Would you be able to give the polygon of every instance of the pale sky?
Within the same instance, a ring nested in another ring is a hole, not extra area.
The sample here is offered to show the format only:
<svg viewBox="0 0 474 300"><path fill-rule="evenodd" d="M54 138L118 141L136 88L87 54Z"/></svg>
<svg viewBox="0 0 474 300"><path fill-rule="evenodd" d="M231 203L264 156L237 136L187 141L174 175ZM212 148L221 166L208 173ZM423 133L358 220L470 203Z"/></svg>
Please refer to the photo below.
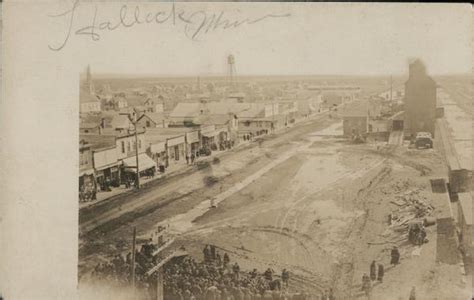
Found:
<svg viewBox="0 0 474 300"><path fill-rule="evenodd" d="M224 30L220 28L201 36L198 41L186 37L184 23L178 20L174 26L170 21L163 24L142 24L110 31L104 30L96 32L101 36L99 41L92 41L90 36L72 34L66 45L61 51L72 53L86 66L89 62L94 73L152 74L157 75L223 75L227 72L226 57L232 52L235 57L237 74L244 75L342 74L346 75L375 75L406 74L408 60L415 57L422 58L431 74L462 73L470 72L472 59L471 40L471 11L469 5L459 4L348 4L308 3L176 3L176 12L184 10L184 15L189 19L192 13L203 10L209 18L214 13L224 12L224 17L234 20L249 18L256 19L267 14L290 15L282 18L269 18L257 23ZM114 24L119 20L121 4L95 4L81 2L76 9L72 32L91 23L95 5L97 5L97 23L108 21ZM49 18L50 23L57 26L54 34L50 35L50 45L56 46L63 40L70 17ZM140 16L144 18L147 13L162 11L168 14L171 9L171 3L140 4ZM67 2L50 14L64 12L73 5ZM128 3L128 20L133 20L135 5ZM190 27L196 29L203 16L199 14L193 17L194 25Z"/></svg>

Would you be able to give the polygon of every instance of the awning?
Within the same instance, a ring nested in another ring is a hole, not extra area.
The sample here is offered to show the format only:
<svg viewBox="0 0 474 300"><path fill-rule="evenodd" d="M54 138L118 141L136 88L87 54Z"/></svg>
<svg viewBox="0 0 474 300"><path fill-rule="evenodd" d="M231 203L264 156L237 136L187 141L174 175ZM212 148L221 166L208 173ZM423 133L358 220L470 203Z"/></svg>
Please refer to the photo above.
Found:
<svg viewBox="0 0 474 300"><path fill-rule="evenodd" d="M162 142L160 143L152 144L150 147L150 151L153 153L158 153L165 152L166 148L165 146L166 142Z"/></svg>
<svg viewBox="0 0 474 300"><path fill-rule="evenodd" d="M119 162L114 162L116 163L113 163L106 165L94 168L96 169L96 171L104 170L106 169L115 167L119 165Z"/></svg>
<svg viewBox="0 0 474 300"><path fill-rule="evenodd" d="M199 138L199 132L197 131L193 131L195 132L190 132L186 133L186 139L188 144L190 144L195 143L200 141Z"/></svg>
<svg viewBox="0 0 474 300"><path fill-rule="evenodd" d="M228 133L228 129L226 128L219 128L221 129L216 129L216 132L220 134L221 133Z"/></svg>
<svg viewBox="0 0 474 300"><path fill-rule="evenodd" d="M79 172L79 177L83 176L84 175L94 175L94 170L92 169L86 169L88 170L83 170Z"/></svg>
<svg viewBox="0 0 474 300"><path fill-rule="evenodd" d="M209 138L212 137L214 137L219 133L215 131L212 131L208 132L202 133L202 135Z"/></svg>
<svg viewBox="0 0 474 300"><path fill-rule="evenodd" d="M156 163L149 157L145 154L143 153L138 155L139 169L140 172L151 168L156 167ZM123 163L126 171L136 172L136 157L129 157L125 159L124 158Z"/></svg>

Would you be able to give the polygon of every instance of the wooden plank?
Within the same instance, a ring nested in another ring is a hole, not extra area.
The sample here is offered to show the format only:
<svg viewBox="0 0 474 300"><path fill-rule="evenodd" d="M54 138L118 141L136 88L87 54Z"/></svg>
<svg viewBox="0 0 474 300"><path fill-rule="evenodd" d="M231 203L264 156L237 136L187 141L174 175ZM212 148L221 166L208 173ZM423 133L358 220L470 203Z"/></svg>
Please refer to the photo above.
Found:
<svg viewBox="0 0 474 300"><path fill-rule="evenodd" d="M178 250L176 251L175 251L171 254L161 261L146 273L148 276L159 270L162 266L171 260L172 258L177 257L184 256L188 254L186 251L182 250Z"/></svg>
<svg viewBox="0 0 474 300"><path fill-rule="evenodd" d="M156 255L166 248L172 244L175 240L176 239L172 238L163 245L153 252L154 257Z"/></svg>

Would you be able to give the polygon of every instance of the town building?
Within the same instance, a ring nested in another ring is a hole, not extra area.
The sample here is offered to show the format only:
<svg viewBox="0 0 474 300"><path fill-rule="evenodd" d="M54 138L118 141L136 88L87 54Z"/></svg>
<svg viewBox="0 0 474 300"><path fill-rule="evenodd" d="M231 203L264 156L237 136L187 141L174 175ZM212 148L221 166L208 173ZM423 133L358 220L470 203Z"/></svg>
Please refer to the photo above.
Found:
<svg viewBox="0 0 474 300"><path fill-rule="evenodd" d="M121 177L120 180L122 182L135 180L137 169L136 165L137 153L135 149L138 148L138 159L140 176L145 176L154 172L156 168L156 165L146 154L145 132L139 130L136 136L133 130L119 130L112 128L104 128L101 134L85 134L81 135L81 138L92 144L94 144L96 149L107 148L111 147L110 144L115 145L118 163L121 167L119 173Z"/></svg>
<svg viewBox="0 0 474 300"><path fill-rule="evenodd" d="M428 76L424 65L419 59L409 65L409 77L405 84L405 101L404 105L405 111L405 134L411 136L416 135L417 132L430 132L433 137L435 134L436 109L437 99L437 84L432 78Z"/></svg>
<svg viewBox="0 0 474 300"><path fill-rule="evenodd" d="M91 193L96 191L95 177L94 174L92 154L91 148L91 144L86 141L81 139L79 142L79 192L82 193L87 193L87 192Z"/></svg>
<svg viewBox="0 0 474 300"><path fill-rule="evenodd" d="M247 109L243 110L237 114L238 121L238 135L241 140L248 140L254 137L273 132L284 127L285 127L286 116L279 113L279 104L270 102L268 103L246 103L249 105Z"/></svg>
<svg viewBox="0 0 474 300"><path fill-rule="evenodd" d="M164 128L168 126L168 124L167 119L165 114L161 112L145 112L138 118L137 123L137 127L140 128Z"/></svg>
<svg viewBox="0 0 474 300"><path fill-rule="evenodd" d="M164 111L164 97L161 95L156 96L158 97L147 97L147 98L144 102L143 106L145 107L146 111L146 112L153 113L163 113Z"/></svg>
<svg viewBox="0 0 474 300"><path fill-rule="evenodd" d="M101 103L99 99L96 95L91 94L85 90L81 88L79 97L80 99L80 113L84 113L99 112L101 111Z"/></svg>
<svg viewBox="0 0 474 300"><path fill-rule="evenodd" d="M201 134L209 135L213 134L221 136L214 140L214 136L208 136L215 142L212 142L204 136L202 146L216 144L217 148L221 142L228 140L236 141L237 139L238 119L237 114L250 108L250 104L246 103L233 103L235 104L218 102L206 103L194 103L179 103L170 114L169 119L169 127L199 127ZM214 126L214 130L203 130L206 125L209 129L210 124Z"/></svg>
<svg viewBox="0 0 474 300"><path fill-rule="evenodd" d="M356 112L352 113L350 113L343 116L343 135L347 137L349 137L367 133L368 131L368 118L367 114Z"/></svg>
<svg viewBox="0 0 474 300"><path fill-rule="evenodd" d="M166 167L166 168L173 165L186 163L187 147L185 138L190 129L184 128L150 128L145 131L145 134L147 142L147 153L152 157L155 162Z"/></svg>
<svg viewBox="0 0 474 300"><path fill-rule="evenodd" d="M98 187L102 191L107 191L111 186L116 187L120 186L121 180L120 172L121 162L118 160L116 144L111 141L99 144L92 145L93 162L94 166L95 175Z"/></svg>

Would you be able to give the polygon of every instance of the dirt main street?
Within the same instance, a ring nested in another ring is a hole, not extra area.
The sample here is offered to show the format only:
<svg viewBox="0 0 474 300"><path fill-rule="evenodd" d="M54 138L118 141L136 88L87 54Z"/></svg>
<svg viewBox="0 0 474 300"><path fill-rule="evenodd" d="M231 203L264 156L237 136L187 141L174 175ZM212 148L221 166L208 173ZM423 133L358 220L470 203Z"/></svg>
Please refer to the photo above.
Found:
<svg viewBox="0 0 474 300"><path fill-rule="evenodd" d="M431 190L430 179L444 177L446 173L444 161L436 150L416 150L405 147L387 147L386 143L350 144L339 136L342 132L340 119L325 116L294 128L289 131L222 156L220 162L159 185L116 207L114 213L98 214L83 224L94 224L93 228L82 236L80 252L80 274L85 275L101 259L119 252L129 252L132 228L136 226L139 236L147 239L159 224L167 224L176 241L174 247L185 246L190 254L201 259L203 246L208 243L216 245L220 251L227 252L246 272L256 268L261 272L270 267L278 273L284 268L291 271L290 285L292 290L318 295L325 290L333 288L338 299L350 299L365 298L360 291L361 276L368 272L370 262L374 260L387 266L386 280L373 288L374 299L407 299L411 286L417 286L419 299L463 299L467 291L458 267L435 263L436 228L428 228L428 243L417 250L407 242L406 235L388 234L387 217L395 207L390 201L408 191L417 191L415 196L442 210L442 203L434 203L430 198ZM398 245L402 254L402 264L393 268L389 267L390 247ZM215 197L218 208L209 209L209 199ZM120 209L133 210L133 213L121 213ZM208 177L216 178L212 184L206 181ZM90 220L102 220L98 224Z"/></svg>

